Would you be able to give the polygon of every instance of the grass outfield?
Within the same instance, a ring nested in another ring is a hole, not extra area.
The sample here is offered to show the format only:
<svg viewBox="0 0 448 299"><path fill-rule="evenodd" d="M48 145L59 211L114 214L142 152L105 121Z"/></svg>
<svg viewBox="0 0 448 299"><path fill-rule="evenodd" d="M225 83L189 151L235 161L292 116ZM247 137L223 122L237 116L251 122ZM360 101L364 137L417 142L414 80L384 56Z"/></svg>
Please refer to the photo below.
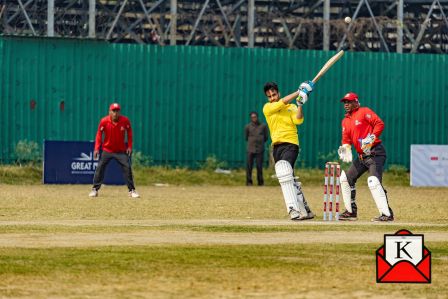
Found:
<svg viewBox="0 0 448 299"><path fill-rule="evenodd" d="M100 192L100 197L93 199L87 197L89 186L22 185L0 184L0 298L47 298L51 297L88 298L318 298L326 297L343 298L445 298L448 291L448 189L444 188L416 188L394 185L388 187L391 204L397 219L394 223L378 224L368 222L377 212L365 183L358 188L359 221L351 223L325 223L321 221L322 187L318 185L304 185L304 191L312 208L319 216L315 220L297 223L288 220L279 187L170 186L166 187L140 186L141 199L135 200L128 198L125 186L105 186ZM383 235L393 233L402 228L425 234L425 244L432 252L432 283L428 285L404 284L377 284L375 278L375 251L383 244Z"/></svg>
<svg viewBox="0 0 448 299"><path fill-rule="evenodd" d="M446 259L448 252L446 243L430 244L433 254L433 283L429 285L389 284L384 285L375 283L375 259L373 253L377 248L377 244L336 244L248 245L197 246L193 245L147 246L121 246L96 248L0 249L0 290L3 297L24 297L43 298L54 297L91 298L186 298L194 297L215 298L377 298L444 298L448 292L446 273L448 263Z"/></svg>
<svg viewBox="0 0 448 299"><path fill-rule="evenodd" d="M245 169L233 169L230 174L225 174L215 173L213 170L201 169L194 170L185 168L173 168L157 166L151 167L137 167L133 169L135 180L137 186L151 186L156 184L182 186L214 185L221 186L244 186L246 178ZM42 167L28 166L20 167L16 166L0 165L0 183L4 184L19 185L39 185L42 181ZM409 186L409 175L404 167L392 165L384 175L383 182L389 186ZM318 185L323 184L323 170L315 169L296 169L296 175L299 175L301 182L307 185ZM264 169L265 184L268 186L278 186L278 180L272 177L275 171L271 168ZM342 168L348 167L343 163ZM362 185L366 182L360 182ZM253 174L255 177L255 169Z"/></svg>

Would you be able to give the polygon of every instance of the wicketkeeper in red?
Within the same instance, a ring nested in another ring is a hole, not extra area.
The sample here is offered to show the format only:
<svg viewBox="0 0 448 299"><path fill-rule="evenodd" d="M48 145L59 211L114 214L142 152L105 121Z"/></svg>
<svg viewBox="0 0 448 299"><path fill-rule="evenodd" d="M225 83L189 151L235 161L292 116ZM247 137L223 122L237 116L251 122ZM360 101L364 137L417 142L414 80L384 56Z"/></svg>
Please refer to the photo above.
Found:
<svg viewBox="0 0 448 299"><path fill-rule="evenodd" d="M384 127L384 122L379 118L377 114L367 107L361 107L357 95L352 92L348 92L341 100L347 113L342 121L342 144L338 150L339 157L343 162L352 163L347 172L342 171L340 177L341 191L346 211L340 215L340 220L357 220L356 189L355 185L359 177L366 172L369 171L368 185L380 215L372 219L372 221L394 221L393 210L389 207L387 193L382 184L382 177L384 166L386 159L386 151L379 137L383 131ZM352 159L351 145L354 146L358 155L357 159Z"/></svg>
<svg viewBox="0 0 448 299"><path fill-rule="evenodd" d="M96 136L94 154L94 158L99 160L98 165L95 172L93 186L92 190L89 194L90 197L96 197L103 181L104 180L105 170L109 162L114 159L120 164L129 192L129 197L138 198L139 196L134 187L133 176L131 167L130 158L132 151L132 130L130 121L127 117L120 115L121 108L119 104L114 103L109 106L109 115L102 118L100 122ZM99 158L100 148L102 146L102 153ZM127 136L127 146L125 142L126 134Z"/></svg>

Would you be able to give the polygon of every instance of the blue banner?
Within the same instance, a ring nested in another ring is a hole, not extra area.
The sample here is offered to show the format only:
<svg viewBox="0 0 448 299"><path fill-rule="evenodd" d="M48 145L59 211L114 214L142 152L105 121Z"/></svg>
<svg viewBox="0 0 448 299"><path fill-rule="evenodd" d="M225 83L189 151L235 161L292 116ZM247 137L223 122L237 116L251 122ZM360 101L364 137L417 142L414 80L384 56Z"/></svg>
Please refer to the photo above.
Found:
<svg viewBox="0 0 448 299"><path fill-rule="evenodd" d="M92 184L95 171L98 164L98 160L94 160L93 156L94 146L94 142L88 141L54 141L44 140L44 165L43 169L44 173L43 177L44 184ZM104 184L115 185L123 185L124 181L120 165L114 159L106 166Z"/></svg>

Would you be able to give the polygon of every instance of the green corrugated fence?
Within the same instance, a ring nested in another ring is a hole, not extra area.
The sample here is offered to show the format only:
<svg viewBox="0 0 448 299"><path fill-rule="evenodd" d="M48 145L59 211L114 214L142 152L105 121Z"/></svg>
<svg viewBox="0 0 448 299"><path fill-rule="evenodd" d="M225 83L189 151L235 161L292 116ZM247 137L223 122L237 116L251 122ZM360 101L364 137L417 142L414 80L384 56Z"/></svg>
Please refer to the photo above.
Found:
<svg viewBox="0 0 448 299"><path fill-rule="evenodd" d="M58 140L93 140L100 117L107 114L108 104L117 101L122 105L122 113L130 118L133 125L135 150L152 157L155 163L194 166L212 154L234 166L243 166L245 159L244 125L249 121L249 112L255 110L261 113L265 99L262 88L266 81L277 81L281 94L285 95L297 89L301 81L311 79L334 52L298 50L230 48L112 44L99 41L2 37L0 41L1 99L1 141L0 160L4 163L13 162L15 145L21 140L30 140L42 143L43 139ZM319 166L340 145L340 124L344 111L338 100L348 91L359 93L361 105L371 107L385 121L386 127L382 137L388 152L388 163L409 166L409 144L448 144L448 55L426 55L349 52L318 82L305 108L305 124L299 127L299 136L302 148L299 164L309 167Z"/></svg>

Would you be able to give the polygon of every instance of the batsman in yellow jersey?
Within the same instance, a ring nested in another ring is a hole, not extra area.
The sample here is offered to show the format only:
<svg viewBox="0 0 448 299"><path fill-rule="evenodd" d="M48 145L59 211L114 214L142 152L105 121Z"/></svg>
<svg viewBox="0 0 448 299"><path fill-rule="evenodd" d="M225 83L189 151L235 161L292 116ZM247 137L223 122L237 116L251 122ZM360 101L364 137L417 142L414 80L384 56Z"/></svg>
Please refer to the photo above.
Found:
<svg viewBox="0 0 448 299"><path fill-rule="evenodd" d="M295 178L293 170L299 151L299 144L297 126L304 122L304 118L302 106L308 99L308 95L312 91L314 83L310 81L306 81L301 84L298 90L282 98L281 99L277 84L274 82L269 82L264 85L264 92L267 97L269 102L264 105L263 112L267 121L272 141L273 151L273 156L275 163L275 172L281 186L287 210L292 220L305 220L314 218L314 215L310 209L306 201L302 191L300 182ZM297 106L290 103L297 98Z"/></svg>

